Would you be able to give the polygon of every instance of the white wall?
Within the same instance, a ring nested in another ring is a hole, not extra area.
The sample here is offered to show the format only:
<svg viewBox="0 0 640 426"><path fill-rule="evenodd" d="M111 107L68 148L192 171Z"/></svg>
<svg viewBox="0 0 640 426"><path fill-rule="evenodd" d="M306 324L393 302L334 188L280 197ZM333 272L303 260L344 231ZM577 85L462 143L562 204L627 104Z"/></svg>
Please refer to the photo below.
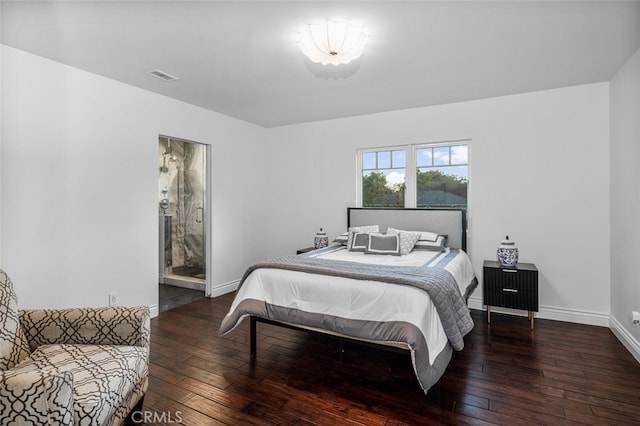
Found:
<svg viewBox="0 0 640 426"><path fill-rule="evenodd" d="M157 305L158 279L158 232L157 169L158 133L211 144L213 161L212 261L214 286L222 286L239 278L247 265L265 256L266 251L259 241L264 241L266 218L254 207L264 203L264 149L262 128L184 103L73 68L2 45L3 116L1 169L2 219L2 266L14 280L21 308L43 307L105 306L109 291L119 292L120 304Z"/></svg>
<svg viewBox="0 0 640 426"><path fill-rule="evenodd" d="M495 259L495 251L501 239L508 233L520 249L520 262L535 262L540 272L540 317L607 325L609 310L609 187L608 82L469 102L428 107L276 128L267 130L268 158L271 165L269 187L274 188L269 201L269 256L281 255L311 244L317 227L324 226L332 238L346 229L346 207L355 205L356 193L355 155L357 149L392 145L470 139L469 248L476 273L481 279L483 259ZM481 307L481 292L479 288L471 301L472 307Z"/></svg>
<svg viewBox="0 0 640 426"><path fill-rule="evenodd" d="M637 272L638 262L640 258L640 221L637 216L640 209L640 193L637 186L640 181L640 169L638 165L640 152L640 49L618 72L611 82L610 118L611 124L611 252L611 306L612 328L640 362L640 327L632 325L631 310L640 311L640 279Z"/></svg>

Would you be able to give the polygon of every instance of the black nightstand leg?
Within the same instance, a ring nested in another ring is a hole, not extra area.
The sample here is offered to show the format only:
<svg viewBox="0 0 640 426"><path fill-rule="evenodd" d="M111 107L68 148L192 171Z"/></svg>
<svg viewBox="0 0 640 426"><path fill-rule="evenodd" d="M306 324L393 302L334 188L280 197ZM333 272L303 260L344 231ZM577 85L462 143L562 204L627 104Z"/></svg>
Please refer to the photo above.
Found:
<svg viewBox="0 0 640 426"><path fill-rule="evenodd" d="M257 341L256 336L257 332L256 325L256 318L252 315L250 318L250 355L253 359L254 358L256 357L257 347Z"/></svg>

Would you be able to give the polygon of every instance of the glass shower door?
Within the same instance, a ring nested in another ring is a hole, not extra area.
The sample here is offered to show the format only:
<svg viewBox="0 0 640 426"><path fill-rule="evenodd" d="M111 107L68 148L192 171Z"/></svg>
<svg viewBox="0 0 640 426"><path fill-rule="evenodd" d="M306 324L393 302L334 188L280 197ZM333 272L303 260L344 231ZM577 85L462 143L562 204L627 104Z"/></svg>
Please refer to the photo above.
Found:
<svg viewBox="0 0 640 426"><path fill-rule="evenodd" d="M206 235L205 228L206 210L206 147L202 144L161 136L159 141L160 153L160 207L161 221L164 225L161 238L165 242L162 262L164 273L161 279L164 283L177 285L199 283L204 284L206 277Z"/></svg>
<svg viewBox="0 0 640 426"><path fill-rule="evenodd" d="M180 181L182 186L178 191L182 193L178 226L181 228L181 239L179 240L182 245L183 269L178 271L174 270L176 274L204 280L206 271L205 250L204 204L205 206L204 191L204 146L199 144L185 144L185 160Z"/></svg>

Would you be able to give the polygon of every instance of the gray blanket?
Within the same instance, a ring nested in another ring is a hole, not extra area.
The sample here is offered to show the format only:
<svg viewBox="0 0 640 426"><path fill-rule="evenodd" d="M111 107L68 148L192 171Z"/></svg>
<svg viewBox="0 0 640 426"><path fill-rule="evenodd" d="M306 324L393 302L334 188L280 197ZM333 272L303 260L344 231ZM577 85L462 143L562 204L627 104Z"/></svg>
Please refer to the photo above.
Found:
<svg viewBox="0 0 640 426"><path fill-rule="evenodd" d="M471 331L474 325L467 306L452 275L442 267L459 252L453 248L446 257L434 267L429 267L425 265L418 267L399 267L320 259L309 256L287 256L256 264L247 269L240 284L241 285L252 271L261 268L273 268L344 277L353 279L378 281L413 286L426 291L436 307L446 334L453 348L459 351L463 349L464 345L463 337Z"/></svg>

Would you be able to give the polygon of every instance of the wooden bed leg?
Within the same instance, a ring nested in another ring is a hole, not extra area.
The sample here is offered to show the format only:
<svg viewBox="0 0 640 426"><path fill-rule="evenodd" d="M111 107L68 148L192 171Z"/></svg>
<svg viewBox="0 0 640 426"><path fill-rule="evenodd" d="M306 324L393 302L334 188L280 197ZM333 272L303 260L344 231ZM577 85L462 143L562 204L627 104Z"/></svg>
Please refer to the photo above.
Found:
<svg viewBox="0 0 640 426"><path fill-rule="evenodd" d="M256 319L253 315L250 318L250 355L253 359L256 355L257 350L256 335Z"/></svg>

